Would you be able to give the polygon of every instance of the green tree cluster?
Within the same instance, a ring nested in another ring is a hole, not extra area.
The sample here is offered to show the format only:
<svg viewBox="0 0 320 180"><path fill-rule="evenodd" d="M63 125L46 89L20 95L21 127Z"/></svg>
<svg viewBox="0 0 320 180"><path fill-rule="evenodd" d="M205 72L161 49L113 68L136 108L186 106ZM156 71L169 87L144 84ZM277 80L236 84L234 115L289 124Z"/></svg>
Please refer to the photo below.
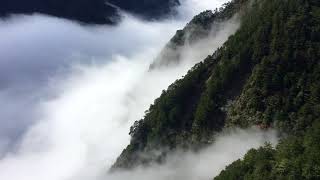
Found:
<svg viewBox="0 0 320 180"><path fill-rule="evenodd" d="M242 160L238 160L234 162L221 172L219 176L215 177L214 180L315 180L320 179L320 119L318 119L306 132L303 136L290 136L281 140L275 149L271 145L267 145L258 149L253 149L248 152Z"/></svg>
<svg viewBox="0 0 320 180"><path fill-rule="evenodd" d="M318 0L233 0L217 13L231 17L230 12L239 14L241 22L240 28L215 52L204 60L193 67L184 78L178 80L174 83L151 105L144 118L135 124L131 129L132 140L130 144L123 152L113 167L133 167L141 162L145 163L153 159L161 160L167 152L176 148L198 149L214 141L214 135L226 127L248 127L256 125L263 129L271 127L278 129L281 133L298 138L303 138L305 133L320 116L320 11L320 5ZM266 147L259 150L252 150L251 154L262 154L267 158L270 154L271 162L276 150ZM139 153L147 153L160 148L165 148L164 152L149 158L139 157ZM263 162L259 171L268 170L274 165ZM202 19L200 16L195 19Z"/></svg>

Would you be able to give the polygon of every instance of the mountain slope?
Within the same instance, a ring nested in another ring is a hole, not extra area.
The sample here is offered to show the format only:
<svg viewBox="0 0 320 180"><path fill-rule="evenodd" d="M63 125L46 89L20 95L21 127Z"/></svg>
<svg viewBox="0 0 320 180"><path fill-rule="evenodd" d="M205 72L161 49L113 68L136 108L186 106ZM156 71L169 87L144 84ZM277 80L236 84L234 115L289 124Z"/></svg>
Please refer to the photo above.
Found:
<svg viewBox="0 0 320 180"><path fill-rule="evenodd" d="M40 13L73 20L76 20L83 23L102 24L112 24L117 22L120 18L120 16L118 12L118 8L122 9L135 14L139 15L144 18L149 19L160 18L171 13L172 7L179 5L179 1L177 0L173 1L169 0L153 1L149 1L139 0L135 1L129 0L124 1L114 0L107 1L103 0L30 0L26 1L14 0L2 0L0 4L0 17L4 17L8 16L12 14L27 14Z"/></svg>
<svg viewBox="0 0 320 180"><path fill-rule="evenodd" d="M162 51L150 66L151 69L160 68L162 67L165 68L168 66L180 64L183 59L182 55L185 47L186 46L194 47L193 46L210 37L211 33L218 31L220 27L220 25L227 21L232 19L236 14L236 13L240 11L241 5L241 1L235 1L232 3L227 3L222 6L220 10L216 9L214 11L210 10L205 11L194 17L182 30L178 30L171 40L167 44Z"/></svg>
<svg viewBox="0 0 320 180"><path fill-rule="evenodd" d="M184 147L186 148L191 146L198 141L196 140L192 140L195 134L193 125L195 113L198 104L200 100L201 94L205 89L205 85L210 76L213 67L219 62L215 59L221 58L220 51L219 49L214 55L206 57L208 58L190 70L186 76L182 79L178 80L167 89L169 90L163 92L160 98L156 99L154 103L146 113L144 119L137 121L130 131L132 137L130 145L125 149L113 167L129 168L142 163L144 164L150 161L148 157L154 157L157 161L161 161L163 155L172 149L179 147ZM221 14L221 17L227 17L231 18L238 9L240 4L246 3L247 1L235 0L220 11L214 14ZM197 27L201 29L205 26L206 23L210 23L209 28L216 20L223 21L219 18L211 20L216 15L208 16L203 16L209 13L205 12L196 17L189 23L185 29L189 26L195 24L194 21L199 22ZM215 123L212 123L212 129L219 130L223 127L223 123L219 122ZM186 40L176 35L169 43L170 44L174 43L177 44L181 40ZM161 148L162 152L158 155L154 156L153 150ZM152 154L146 158L139 156L142 153ZM159 63L156 67L160 67L166 64ZM172 58L166 59L175 61L178 59ZM197 28L192 32L200 32ZM198 36L194 33L194 36L197 41ZM174 64L178 62L170 62ZM183 47L183 44L178 45ZM186 32L180 32L184 34ZM234 10L229 10L234 8Z"/></svg>
<svg viewBox="0 0 320 180"><path fill-rule="evenodd" d="M285 2L276 1L264 2L264 8L267 4L270 9L277 9L278 13L274 13L272 17L273 25L277 28L271 32L275 38L271 42L274 55L260 63L254 70L253 75L250 80L252 82L246 86L244 92L230 108L228 121L231 126L235 125L246 126L253 123L259 123L265 127L274 126L290 135L282 140L275 149L268 145L257 150L250 150L243 160L238 160L226 168L215 180L235 179L239 180L244 179L316 179L320 179L320 144L319 140L320 132L320 65L319 58L320 46L319 42L320 38L320 5L319 1L292 1Z"/></svg>
<svg viewBox="0 0 320 180"><path fill-rule="evenodd" d="M230 37L224 45L203 61L193 67L184 78L176 81L158 98L146 113L143 119L135 123L130 132L132 137L131 142L118 159L113 168L131 168L141 164L147 164L153 161L161 162L167 153L176 148L199 148L214 141L214 135L226 127L247 127L255 125L263 129L272 127L277 129L281 132L297 138L303 137L311 126L319 121L320 113L320 46L319 21L320 17L318 0L288 0L284 1L268 0L248 1L235 0L231 3L240 3L244 10L241 16L241 25L238 31Z"/></svg>
<svg viewBox="0 0 320 180"><path fill-rule="evenodd" d="M297 180L316 179L320 179L320 135L320 122L318 118L314 123L310 129L309 127L304 136L291 136L282 140L276 148L272 148L269 144L256 150L254 149L250 150L245 156L243 160L238 160L230 165L218 176L213 179L216 180L243 180L247 179L258 180L265 180L288 179Z"/></svg>

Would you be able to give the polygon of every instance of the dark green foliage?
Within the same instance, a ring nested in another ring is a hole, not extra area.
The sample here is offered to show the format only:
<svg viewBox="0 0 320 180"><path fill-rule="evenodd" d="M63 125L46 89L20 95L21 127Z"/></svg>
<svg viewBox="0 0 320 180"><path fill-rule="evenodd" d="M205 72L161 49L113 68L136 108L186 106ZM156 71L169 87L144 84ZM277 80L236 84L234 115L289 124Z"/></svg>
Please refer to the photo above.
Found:
<svg viewBox="0 0 320 180"><path fill-rule="evenodd" d="M265 147L262 147L257 150L253 149L249 151L246 155L243 160L240 160L236 161L229 166L226 170L221 172L219 176L214 179L217 180L240 180L244 179L251 180L268 180L268 179L272 180L272 178L270 178L270 171L272 168L272 163L274 160L274 154L275 150L273 150L271 146L267 144ZM231 172L233 173L228 173Z"/></svg>
<svg viewBox="0 0 320 180"><path fill-rule="evenodd" d="M178 64L181 60L181 51L185 45L191 46L195 44L201 40L208 38L209 35L212 29L218 29L221 23L231 19L235 14L239 12L242 7L243 9L243 3L248 0L232 0L234 1L224 4L219 10L217 9L213 11L209 10L203 12L193 18L182 30L178 30L174 36L165 47L150 67L152 69L161 67L165 67L170 65L174 65Z"/></svg>
<svg viewBox="0 0 320 180"><path fill-rule="evenodd" d="M234 85L228 90L222 93L221 96L231 97L238 93L233 91L243 84L244 77L239 76L249 69L246 68L233 72L246 58L245 51L241 51L238 56L240 58L224 62L226 64L220 64L222 59L227 60L227 55L224 55L223 47L211 56L210 56L208 56L204 61L199 63L192 68L183 79L178 80L170 86L167 91L163 91L162 95L151 105L144 118L138 122L131 129L131 134L132 138L130 148L133 151L126 149L121 157L116 162L115 167L120 167L124 164L134 164L137 158L136 151L147 152L150 150L159 148L174 149L178 147L182 147L186 148L196 144L200 145L208 143L211 139L211 134L206 132L220 130L224 125L224 112L220 112L221 104L225 104L225 101L215 107L215 115L216 119L211 119L198 126L199 103L202 99L203 93L210 89L212 97L230 86L227 81L234 81ZM232 11L228 7L233 5L229 4L226 8L226 12ZM232 73L238 77L231 80ZM202 143L197 140L204 136ZM217 73L221 79L215 78ZM217 14L223 14L221 9ZM199 16L193 19L203 19ZM238 4L241 1L233 1ZM203 132L203 136L198 132ZM208 108L206 110L212 110Z"/></svg>
<svg viewBox="0 0 320 180"><path fill-rule="evenodd" d="M318 146L314 146L311 154L305 150L307 140L302 139L306 131L320 116L320 47L319 2L312 0L259 0L250 2L250 7L246 6L245 1L233 1L224 8L234 7L232 3L240 3L241 24L239 30L227 40L224 45L213 54L197 65L182 79L178 80L151 105L144 118L132 128L132 142L116 162L115 167L121 167L125 164L132 168L136 165L138 152L149 153L152 149L167 148L161 156L162 158L168 150L179 147L190 148L198 148L212 142L214 135L227 126L233 126L248 127L254 125L264 128L273 127L293 137L283 141L275 151L269 146L251 151L245 159L245 166L239 160L230 168L235 172L225 176L235 180L238 175L244 179L271 179L277 175L273 174L274 163L280 152L290 151L292 157L288 166L284 160L280 165L286 168L294 168L287 170L292 174L285 174L293 178L300 177L311 179L315 177L314 172L318 172L317 167L307 166L302 168L297 154L304 152L306 157L310 155L309 164L318 163L316 150ZM310 142L316 141L311 138ZM299 145L302 141L304 145ZM223 9L219 12L224 13Z"/></svg>
<svg viewBox="0 0 320 180"><path fill-rule="evenodd" d="M319 20L320 16L311 16L312 12L311 9L319 9L319 6L313 6L309 1L297 0L289 0L287 1L261 1L262 7L260 12L258 7L255 8L256 14L261 12L260 21L263 25L258 26L258 33L252 36L255 36L253 53L253 61L261 60L254 68L251 76L246 84L242 93L232 105L228 115L228 125L239 125L243 127L254 124L269 126L276 126L285 131L291 133L296 133L303 132L305 128L309 126L315 118L319 117L320 113L319 104L320 69L319 58L320 47L319 38L314 38L319 32L315 33L319 28L319 23L313 23Z"/></svg>
<svg viewBox="0 0 320 180"><path fill-rule="evenodd" d="M320 48L319 39L320 31L319 1L305 0L293 0L281 1L271 0L267 1L259 1L264 10L264 16L269 17L271 26L270 33L266 34L269 46L256 46L264 48L259 50L257 54L265 54L261 62L255 66L252 74L241 95L231 107L229 113L228 120L228 125L233 126L235 125L246 126L253 124L258 124L266 126L274 126L287 133L290 137L283 139L275 149L267 147L249 151L243 160L238 160L224 170L215 180L222 180L261 179L290 179L294 180L315 179L320 179L320 120L318 119L320 116L320 93L319 89L320 85L320 65L319 58ZM266 167L261 169L261 163ZM266 156L266 152L271 152Z"/></svg>
<svg viewBox="0 0 320 180"><path fill-rule="evenodd" d="M292 136L284 138L274 150L271 146L262 147L257 150L251 149L245 156L243 160L236 161L230 165L218 176L213 180L257 180L261 179L266 180L268 179L273 180L313 180L320 179L320 120L318 119L306 133L304 136Z"/></svg>

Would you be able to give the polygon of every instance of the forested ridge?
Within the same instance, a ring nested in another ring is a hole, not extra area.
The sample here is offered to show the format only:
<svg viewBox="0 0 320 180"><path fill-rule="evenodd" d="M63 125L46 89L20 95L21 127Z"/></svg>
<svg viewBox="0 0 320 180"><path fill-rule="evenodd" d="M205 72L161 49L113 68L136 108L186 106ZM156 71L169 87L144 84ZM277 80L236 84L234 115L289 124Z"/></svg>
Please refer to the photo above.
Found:
<svg viewBox="0 0 320 180"><path fill-rule="evenodd" d="M262 129L275 128L284 136L279 144L275 149L268 145L257 150L250 150L243 160L236 161L220 174L216 179L320 179L320 133L319 129L320 119L320 12L320 2L316 0L233 0L222 9L213 13L241 12L240 17L241 24L239 29L216 51L201 62L195 65L183 78L170 85L146 112L145 117L133 125L130 130L131 142L118 159L113 168L129 168L155 161L160 162L165 159L166 153L177 148L197 149L213 142L215 135L225 128L258 126ZM162 148L162 152L153 153L154 149ZM151 155L142 157L141 153ZM227 10L232 7L235 11Z"/></svg>
<svg viewBox="0 0 320 180"><path fill-rule="evenodd" d="M239 12L241 8L243 8L241 1L235 1L232 3L226 3L221 7L214 10L207 10L193 17L193 19L182 29L177 31L176 33L170 40L159 54L149 68L154 69L164 67L164 68L181 63L182 59L181 54L183 54L183 47L187 45L191 46L208 38L213 31L218 30L220 25L234 17Z"/></svg>
<svg viewBox="0 0 320 180"><path fill-rule="evenodd" d="M256 150L250 150L243 160L238 160L226 168L215 180L226 179L299 179L320 179L320 173L320 72L320 64L319 60L320 48L320 1L297 0L279 1L274 0L262 2L265 11L261 15L268 17L271 28L268 33L264 37L271 46L263 48L269 51L268 56L263 58L261 62L253 70L253 72L241 95L231 106L227 116L227 125L230 126L238 125L244 127L254 124L259 124L265 127L275 127L288 136L282 139L277 147L273 149L269 144Z"/></svg>

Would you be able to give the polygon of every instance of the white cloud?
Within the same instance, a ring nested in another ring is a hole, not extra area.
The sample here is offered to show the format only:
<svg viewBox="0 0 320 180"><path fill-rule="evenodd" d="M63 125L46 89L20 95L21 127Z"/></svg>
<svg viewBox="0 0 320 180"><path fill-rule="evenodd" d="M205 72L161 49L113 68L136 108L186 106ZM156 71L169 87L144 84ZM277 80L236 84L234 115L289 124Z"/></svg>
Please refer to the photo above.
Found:
<svg viewBox="0 0 320 180"><path fill-rule="evenodd" d="M84 179L93 179L106 171L123 149L129 142L128 130L133 122L143 117L143 113L153 101L172 82L186 73L193 64L212 52L225 41L229 34L233 33L237 26L228 23L213 37L191 48L186 47L185 62L179 66L148 72L149 65L177 29L181 29L192 14L208 7L208 3L213 1L201 1L187 0L180 11L184 18L167 20L160 22L145 22L128 15L120 25L114 27L106 26L81 26L75 23L60 19L38 15L13 17L9 20L0 22L0 93L1 105L7 107L0 110L1 121L0 144L0 179L29 180L55 180L76 179L80 176ZM256 142L242 145L248 147L257 145ZM221 3L217 1L212 4L212 8ZM183 159L190 157L186 155Z"/></svg>
<svg viewBox="0 0 320 180"><path fill-rule="evenodd" d="M114 173L107 176L102 175L102 179L111 180L123 180L127 179L138 180L147 180L151 179L156 180L162 180L166 179L173 180L206 180L211 179L216 176L228 165L237 159L242 158L249 149L253 148L257 148L264 145L265 142L269 142L275 145L278 141L276 132L272 130L264 131L258 130L257 128L245 129L247 130L236 129L220 134L216 139L215 143L199 152L187 152L179 151L169 155L168 160L163 165L156 165L146 168L141 168L131 171ZM82 180L80 176L78 179Z"/></svg>
<svg viewBox="0 0 320 180"><path fill-rule="evenodd" d="M178 14L182 19L186 19L190 20L193 16L205 10L213 10L222 6L225 3L230 1L228 0L181 0L181 5L178 10Z"/></svg>
<svg viewBox="0 0 320 180"><path fill-rule="evenodd" d="M88 66L88 70L93 65L104 67L113 60L113 56L120 55L129 59L137 54L150 51L149 56L145 56L145 61L151 61L153 56L166 42L174 33L176 29L182 27L182 22L170 20L163 22L156 22L148 23L141 21L129 16L120 25L115 27L107 26L81 26L72 22L55 18L35 15L33 16L18 16L6 21L0 21L0 34L1 38L0 45L0 103L3 108L0 109L1 123L0 139L16 139L30 127L34 122L40 120L38 109L34 107L49 98L53 98L59 94L56 89L61 88L57 81L62 80L72 75L72 68L76 65ZM48 86L50 80L52 85Z"/></svg>

